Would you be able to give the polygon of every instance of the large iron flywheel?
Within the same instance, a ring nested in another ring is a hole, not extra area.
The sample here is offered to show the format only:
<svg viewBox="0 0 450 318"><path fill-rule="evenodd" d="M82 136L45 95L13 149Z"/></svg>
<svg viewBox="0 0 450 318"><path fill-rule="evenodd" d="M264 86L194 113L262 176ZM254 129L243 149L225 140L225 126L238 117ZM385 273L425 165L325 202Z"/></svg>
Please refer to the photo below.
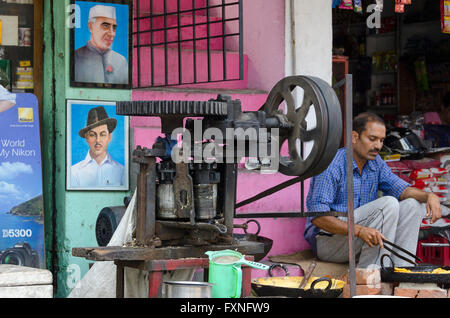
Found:
<svg viewBox="0 0 450 318"><path fill-rule="evenodd" d="M339 101L333 88L326 82L318 78L310 76L291 76L283 79L276 84L270 92L266 102L260 109L266 112L266 116L273 116L280 113L284 114L293 127L288 133L280 136L280 155L279 172L289 176L298 176L303 180L318 174L326 169L334 157L338 149L342 135L342 115ZM281 156L281 150L285 142L288 142L289 156ZM308 118L315 118L315 125L308 127L307 118L308 113ZM305 146L307 142L310 147L309 153L305 153Z"/></svg>

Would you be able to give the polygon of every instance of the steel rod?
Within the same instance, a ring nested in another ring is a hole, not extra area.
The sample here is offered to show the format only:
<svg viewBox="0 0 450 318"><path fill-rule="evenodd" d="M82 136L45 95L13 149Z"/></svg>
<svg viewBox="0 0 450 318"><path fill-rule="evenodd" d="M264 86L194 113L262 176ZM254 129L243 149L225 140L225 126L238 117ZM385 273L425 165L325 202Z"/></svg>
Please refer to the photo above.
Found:
<svg viewBox="0 0 450 318"><path fill-rule="evenodd" d="M222 48L223 68L223 79L226 80L227 78L227 64L226 45L226 36L225 38L226 30L226 24L224 20L225 20L226 13L225 0L222 0L222 6L223 4L222 11Z"/></svg>
<svg viewBox="0 0 450 318"><path fill-rule="evenodd" d="M193 28L193 39L192 37L193 45L193 73L194 83L197 83L197 60L196 53L197 55L196 48L196 24L195 5L195 0L192 0L192 5L193 11L192 16L193 22L192 20Z"/></svg>
<svg viewBox="0 0 450 318"><path fill-rule="evenodd" d="M168 39L168 34L167 29L168 25L167 16L167 4L165 0L164 2L163 8L164 14L164 50L165 78L165 85L168 85L168 43L167 45Z"/></svg>
<svg viewBox="0 0 450 318"><path fill-rule="evenodd" d="M151 44L141 44L138 46L137 45L133 47L148 47L152 46L160 46L164 44L178 44L179 42L183 43L184 42L190 42L193 40L189 39L183 39L185 40L177 41L178 40L163 42L158 42ZM239 33L231 33L223 36L219 35L215 36L210 36L209 39L218 39L224 37L240 36L239 35ZM199 41L202 40L206 40L209 38L207 37L199 37L195 40ZM143 33L147 32L145 31L141 32Z"/></svg>
<svg viewBox="0 0 450 318"><path fill-rule="evenodd" d="M193 9L189 9L183 10L180 11L181 14L195 14L195 11L200 11L204 10L208 8L213 9L220 8L224 5L220 4L216 4L218 5L210 5L207 7L202 7L194 8L194 4ZM140 18L143 19L147 19L157 17L161 17L165 15L161 13L162 14L154 14L144 15ZM235 6L240 4L240 0L232 3L226 3L225 6ZM177 12L168 12L167 15L173 15L177 14ZM138 18L134 18L135 21Z"/></svg>
<svg viewBox="0 0 450 318"><path fill-rule="evenodd" d="M170 27L164 28L165 27L159 28L151 28L147 30L143 30L139 32L132 32L133 36L135 34L141 34L154 32L168 30L177 30L179 26L172 26L174 27ZM239 16L234 18L220 19L212 21L209 24L211 25L214 24L230 22L235 21L239 21ZM193 26L200 26L205 25L205 27L208 23L209 22L199 22L197 23L187 24L183 24L183 28L185 28ZM219 35L217 36L214 37L220 38L223 36ZM237 35L240 33L234 33ZM213 38L213 36L210 37Z"/></svg>
<svg viewBox="0 0 450 318"><path fill-rule="evenodd" d="M182 84L182 55L181 38L182 40L181 33L181 12L180 14L181 6L181 0L178 0L177 3L178 14L177 15L177 25L178 53L178 78L179 84Z"/></svg>
<svg viewBox="0 0 450 318"><path fill-rule="evenodd" d="M141 85L141 75L140 71L141 67L140 68L141 63L140 54L140 38L139 34L136 37L137 45L136 49L137 53L137 63L138 67L137 67L138 87L142 86ZM136 15L139 17L140 14L140 1L136 1ZM137 32L139 33L140 31L140 18L139 18L137 20Z"/></svg>
<svg viewBox="0 0 450 318"><path fill-rule="evenodd" d="M207 49L207 66L208 82L212 81L211 80L211 58L210 35L211 37L210 30L210 5L209 0L206 0L206 6L207 10L206 14L207 24Z"/></svg>
<svg viewBox="0 0 450 318"><path fill-rule="evenodd" d="M353 158L352 154L353 150L352 143L352 128L353 106L353 100L352 75L347 73L346 78L346 100L345 117L346 127L345 132L346 136L346 163L347 185L347 211L348 215L347 219L348 225L348 236L349 258L349 271L350 293L350 297L356 296L356 273L355 262L354 239L354 215L353 192Z"/></svg>
<svg viewBox="0 0 450 318"><path fill-rule="evenodd" d="M150 38L150 44L151 64L151 86L154 86L155 75L154 70L155 70L154 59L154 46L153 39L154 35L155 34L151 33ZM152 15L153 13L153 0L150 0L150 9ZM150 29L153 29L153 19L150 19ZM141 67L139 63L138 68L140 68ZM138 87L142 87L141 85Z"/></svg>
<svg viewBox="0 0 450 318"><path fill-rule="evenodd" d="M243 45L244 47L243 32L243 7L242 0L239 1L239 59L240 61L239 66L240 80L243 80L244 76L244 67L243 62L244 50Z"/></svg>

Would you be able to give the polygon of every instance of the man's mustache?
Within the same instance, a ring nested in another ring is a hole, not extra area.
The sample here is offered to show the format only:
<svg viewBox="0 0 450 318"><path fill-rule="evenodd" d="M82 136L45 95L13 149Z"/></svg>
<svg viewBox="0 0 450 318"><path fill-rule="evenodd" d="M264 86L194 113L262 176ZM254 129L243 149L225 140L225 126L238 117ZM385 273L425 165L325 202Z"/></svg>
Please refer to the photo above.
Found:
<svg viewBox="0 0 450 318"><path fill-rule="evenodd" d="M372 148L374 149L369 150L369 152L374 152L379 153L380 151L380 149L376 148Z"/></svg>

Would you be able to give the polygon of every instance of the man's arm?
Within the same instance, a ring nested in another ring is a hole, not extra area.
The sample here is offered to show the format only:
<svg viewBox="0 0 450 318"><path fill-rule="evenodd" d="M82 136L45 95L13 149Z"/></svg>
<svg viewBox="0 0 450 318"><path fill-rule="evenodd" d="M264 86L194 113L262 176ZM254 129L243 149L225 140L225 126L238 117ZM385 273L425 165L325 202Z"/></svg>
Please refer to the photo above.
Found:
<svg viewBox="0 0 450 318"><path fill-rule="evenodd" d="M400 200L404 200L409 198L413 198L422 203L426 203L426 207L427 211L426 217L429 217L431 214L431 224L438 220L442 216L442 212L439 197L433 193L423 191L419 189L412 187L407 187L400 196Z"/></svg>
<svg viewBox="0 0 450 318"><path fill-rule="evenodd" d="M337 218L332 216L325 216L321 217L318 217L312 220L312 224L330 233L342 235L348 235L348 223ZM355 232L355 236L361 239L365 242L371 247L375 245L380 245L381 248L383 248L383 243L382 239L386 239L378 230L356 224L354 226Z"/></svg>

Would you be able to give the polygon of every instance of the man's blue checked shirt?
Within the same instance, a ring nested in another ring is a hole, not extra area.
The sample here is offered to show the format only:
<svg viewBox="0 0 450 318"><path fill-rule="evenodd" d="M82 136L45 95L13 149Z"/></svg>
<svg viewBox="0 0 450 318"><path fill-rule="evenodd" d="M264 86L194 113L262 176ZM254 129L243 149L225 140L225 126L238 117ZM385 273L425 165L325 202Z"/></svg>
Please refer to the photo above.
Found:
<svg viewBox="0 0 450 318"><path fill-rule="evenodd" d="M347 206L346 158L346 149L341 147L327 169L319 175L312 178L310 184L310 188L307 196L306 203L307 211L314 212L323 212L330 211L347 212ZM403 180L393 173L379 155L375 160L369 160L360 174L355 161L353 159L353 184L354 208L355 210L359 207L377 199L379 190L386 195L392 196L398 199L402 193L410 184ZM311 246L314 252L316 252L316 244L315 237L320 230L311 223L312 217L308 217L304 233L305 238Z"/></svg>

